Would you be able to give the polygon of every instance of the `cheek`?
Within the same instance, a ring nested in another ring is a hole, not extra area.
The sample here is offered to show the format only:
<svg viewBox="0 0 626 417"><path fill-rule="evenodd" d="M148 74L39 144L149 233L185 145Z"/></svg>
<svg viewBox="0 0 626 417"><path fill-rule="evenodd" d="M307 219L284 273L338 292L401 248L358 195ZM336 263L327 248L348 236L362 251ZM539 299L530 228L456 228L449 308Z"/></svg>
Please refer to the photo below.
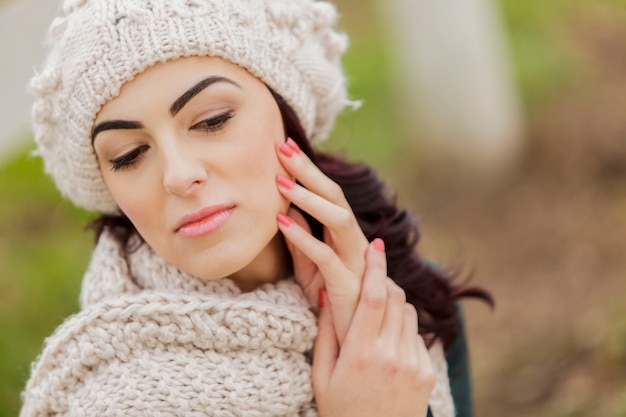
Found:
<svg viewBox="0 0 626 417"><path fill-rule="evenodd" d="M122 212L128 217L141 234L146 228L144 225L150 224L157 215L155 210L146 210L146 207L163 207L157 201L158 194L154 189L152 184L142 181L143 177L138 175L133 175L132 180L128 177L115 173L115 177L104 175L104 181L108 188L110 193Z"/></svg>
<svg viewBox="0 0 626 417"><path fill-rule="evenodd" d="M276 149L279 143L283 143L285 139L282 124L282 119L274 114L264 119L274 121L256 125L256 129L248 131L245 135L245 139L244 149L240 154L238 160L241 167L250 175L258 176L265 179L270 178L273 185L276 176L279 174L285 175L287 173L279 160Z"/></svg>
<svg viewBox="0 0 626 417"><path fill-rule="evenodd" d="M276 177L280 174L287 176L289 175L280 162L275 150L275 142L271 143L267 142L267 146L251 147L246 154L245 158L241 158L241 164L238 170L238 181L240 181L242 191L245 190L249 197L258 204L262 205L263 209L270 211L276 215L279 211L285 211L289 204L279 191L276 181Z"/></svg>
<svg viewBox="0 0 626 417"><path fill-rule="evenodd" d="M242 171L245 175L242 179L248 183L250 188L249 192L257 195L257 198L266 199L277 197L282 197L277 187L276 178L279 174L288 175L280 163L274 152L270 152L262 155L257 152L249 161L248 168Z"/></svg>

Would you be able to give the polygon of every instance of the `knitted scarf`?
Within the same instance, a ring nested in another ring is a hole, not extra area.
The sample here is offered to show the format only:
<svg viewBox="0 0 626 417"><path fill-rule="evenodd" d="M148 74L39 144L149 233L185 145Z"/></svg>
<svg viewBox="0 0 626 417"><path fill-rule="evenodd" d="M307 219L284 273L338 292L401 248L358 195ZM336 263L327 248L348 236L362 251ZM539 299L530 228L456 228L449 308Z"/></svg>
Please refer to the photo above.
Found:
<svg viewBox="0 0 626 417"><path fill-rule="evenodd" d="M299 286L291 279L264 285L251 292L242 293L231 280L207 281L190 276L168 264L145 244L128 255L112 237L105 233L101 236L84 279L81 294L81 311L68 319L48 338L24 391L21 417L42 416L213 416L217 417L252 416L316 416L311 379L311 351L317 331L316 318ZM430 350L437 374L437 382L429 403L435 417L454 417L454 412L443 351L439 345Z"/></svg>

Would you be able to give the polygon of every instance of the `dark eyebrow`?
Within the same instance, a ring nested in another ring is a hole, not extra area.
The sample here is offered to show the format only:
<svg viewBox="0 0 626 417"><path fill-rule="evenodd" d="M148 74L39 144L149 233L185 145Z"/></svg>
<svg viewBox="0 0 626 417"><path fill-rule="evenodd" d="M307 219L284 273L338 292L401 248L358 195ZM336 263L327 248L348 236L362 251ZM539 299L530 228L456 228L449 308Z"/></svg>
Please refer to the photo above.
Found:
<svg viewBox="0 0 626 417"><path fill-rule="evenodd" d="M142 123L134 121L116 120L108 120L110 121L105 121L95 126L92 131L91 137L92 145L97 135L103 131L109 130L126 129L141 129L144 127Z"/></svg>
<svg viewBox="0 0 626 417"><path fill-rule="evenodd" d="M211 76L199 82L192 87L188 90L181 96L171 105L169 111L173 118L189 101L203 90L211 85L219 82L223 82L228 83L237 87L242 88L235 82L227 78L219 76Z"/></svg>
<svg viewBox="0 0 626 417"><path fill-rule="evenodd" d="M190 88L171 105L169 111L173 118L193 97L211 85L220 82L228 83L237 87L241 88L237 83L230 79L219 76L211 76L199 82ZM140 129L144 128L143 124L136 121L114 120L101 122L93 128L91 136L92 145L97 135L103 131L119 129Z"/></svg>

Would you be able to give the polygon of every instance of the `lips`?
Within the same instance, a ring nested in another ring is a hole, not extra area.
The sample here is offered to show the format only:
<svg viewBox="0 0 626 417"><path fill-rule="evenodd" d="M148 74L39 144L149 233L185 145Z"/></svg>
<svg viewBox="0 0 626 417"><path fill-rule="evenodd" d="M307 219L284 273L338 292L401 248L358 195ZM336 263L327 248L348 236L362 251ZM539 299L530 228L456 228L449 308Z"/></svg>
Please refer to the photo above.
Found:
<svg viewBox="0 0 626 417"><path fill-rule="evenodd" d="M195 212L190 213L182 217L177 224L175 228L176 233L184 237L192 238L202 236L210 233L218 229L232 217L235 207L232 205L218 205L214 206L206 207Z"/></svg>

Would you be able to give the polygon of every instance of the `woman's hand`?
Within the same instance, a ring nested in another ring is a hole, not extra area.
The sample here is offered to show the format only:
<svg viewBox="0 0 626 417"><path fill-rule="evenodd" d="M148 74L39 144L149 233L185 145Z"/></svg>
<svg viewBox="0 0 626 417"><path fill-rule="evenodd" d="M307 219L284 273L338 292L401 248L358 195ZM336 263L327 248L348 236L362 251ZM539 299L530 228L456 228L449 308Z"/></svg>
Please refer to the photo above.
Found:
<svg viewBox="0 0 626 417"><path fill-rule="evenodd" d="M296 184L290 178L278 176L277 181L280 192L291 202L318 220L324 227L323 242L312 236L305 220L298 210L292 208L285 214L278 214L279 226L284 235L293 260L295 277L312 304L317 302L319 288L326 287L338 340L343 341L355 311L361 290L361 285L365 267L365 255L368 243L340 187L320 171L300 149L293 140L289 139L279 146L278 153L281 162L289 174L303 185Z"/></svg>
<svg viewBox="0 0 626 417"><path fill-rule="evenodd" d="M296 278L313 304L320 288L327 288L321 293L320 304L319 331L315 346L313 365L313 382L319 415L336 417L353 416L425 416L431 391L434 385L434 372L424 341L418 334L417 315L414 307L406 303L405 293L387 277L384 244L380 239L368 243L340 187L326 176L303 154L291 139L278 147L280 160L289 174L300 182L302 186L283 176L277 178L280 192L292 203L318 220L324 227L323 242L312 236L305 220L298 210L292 208L285 214L278 214L279 226L285 237L292 256Z"/></svg>
<svg viewBox="0 0 626 417"><path fill-rule="evenodd" d="M326 304L322 302L319 321L319 331L313 358L313 382L319 415L336 417L353 416L365 417L370 416L426 416L429 398L435 382L434 372L427 349L422 338L418 334L416 310L411 305L406 303L404 291L386 277L386 265L383 242L378 238L367 249L365 274L357 308L341 348L337 341L331 315Z"/></svg>

